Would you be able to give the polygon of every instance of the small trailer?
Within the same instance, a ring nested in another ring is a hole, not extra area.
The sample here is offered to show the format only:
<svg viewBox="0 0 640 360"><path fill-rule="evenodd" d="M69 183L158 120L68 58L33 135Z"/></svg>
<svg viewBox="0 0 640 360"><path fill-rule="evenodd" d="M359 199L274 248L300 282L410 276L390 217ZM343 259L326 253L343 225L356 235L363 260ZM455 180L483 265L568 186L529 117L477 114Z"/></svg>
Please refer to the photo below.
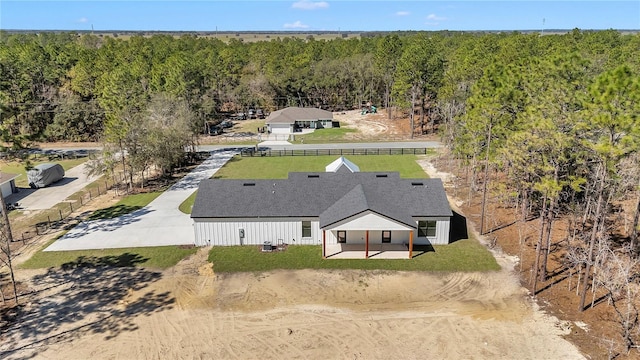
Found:
<svg viewBox="0 0 640 360"><path fill-rule="evenodd" d="M64 178L65 173L63 168L60 164L52 163L43 164L37 165L33 168L27 171L27 175L29 186L34 189L45 187Z"/></svg>

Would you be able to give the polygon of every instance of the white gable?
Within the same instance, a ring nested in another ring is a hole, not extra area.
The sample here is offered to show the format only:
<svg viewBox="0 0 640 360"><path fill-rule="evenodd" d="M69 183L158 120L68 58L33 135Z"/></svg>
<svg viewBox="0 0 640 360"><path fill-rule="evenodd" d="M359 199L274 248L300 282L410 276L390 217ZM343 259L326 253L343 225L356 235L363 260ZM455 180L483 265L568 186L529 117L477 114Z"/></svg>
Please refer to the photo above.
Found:
<svg viewBox="0 0 640 360"><path fill-rule="evenodd" d="M393 220L370 211L366 211L366 212L353 216L340 222L333 226L327 228L327 230L411 230L411 228L406 225L397 222Z"/></svg>
<svg viewBox="0 0 640 360"><path fill-rule="evenodd" d="M351 172L360 172L360 170L358 166L349 160L342 156L325 167L325 171L328 172L336 172L343 166Z"/></svg>

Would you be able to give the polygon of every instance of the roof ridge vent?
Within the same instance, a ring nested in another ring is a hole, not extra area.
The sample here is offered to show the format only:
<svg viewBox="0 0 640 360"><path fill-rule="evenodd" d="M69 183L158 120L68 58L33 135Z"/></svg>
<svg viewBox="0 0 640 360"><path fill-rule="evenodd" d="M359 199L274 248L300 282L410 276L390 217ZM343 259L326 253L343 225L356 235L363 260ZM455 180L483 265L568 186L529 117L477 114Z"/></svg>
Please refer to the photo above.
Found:
<svg viewBox="0 0 640 360"><path fill-rule="evenodd" d="M243 186L254 186L257 184L254 182L247 182L243 183Z"/></svg>
<svg viewBox="0 0 640 360"><path fill-rule="evenodd" d="M318 174L308 174L307 177L310 178L318 178L321 176Z"/></svg>
<svg viewBox="0 0 640 360"><path fill-rule="evenodd" d="M412 182L411 185L414 186L424 186L424 183L422 182Z"/></svg>
<svg viewBox="0 0 640 360"><path fill-rule="evenodd" d="M386 178L389 176L386 174L376 174L376 178Z"/></svg>

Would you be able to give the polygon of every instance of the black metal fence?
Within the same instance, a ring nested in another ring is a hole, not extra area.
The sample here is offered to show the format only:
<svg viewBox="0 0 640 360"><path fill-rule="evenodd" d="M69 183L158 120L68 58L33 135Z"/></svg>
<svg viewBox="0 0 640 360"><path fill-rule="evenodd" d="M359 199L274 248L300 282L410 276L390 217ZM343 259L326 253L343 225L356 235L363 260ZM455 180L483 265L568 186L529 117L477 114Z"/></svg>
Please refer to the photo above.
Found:
<svg viewBox="0 0 640 360"><path fill-rule="evenodd" d="M340 149L310 149L288 150L282 150L246 148L241 151L241 156L245 157L284 156L310 156L333 155L417 155L423 155L428 153L428 148L362 148Z"/></svg>
<svg viewBox="0 0 640 360"><path fill-rule="evenodd" d="M81 222L83 216L77 217L71 215L82 208L86 204L90 202L95 198L104 194L118 186L110 179L101 179L94 182L93 186L84 189L72 195L64 201L51 209L41 212L32 218L29 225L22 224L13 229L13 238L14 242L21 241L24 245L29 240L35 237L49 233L51 231L58 231L73 223Z"/></svg>

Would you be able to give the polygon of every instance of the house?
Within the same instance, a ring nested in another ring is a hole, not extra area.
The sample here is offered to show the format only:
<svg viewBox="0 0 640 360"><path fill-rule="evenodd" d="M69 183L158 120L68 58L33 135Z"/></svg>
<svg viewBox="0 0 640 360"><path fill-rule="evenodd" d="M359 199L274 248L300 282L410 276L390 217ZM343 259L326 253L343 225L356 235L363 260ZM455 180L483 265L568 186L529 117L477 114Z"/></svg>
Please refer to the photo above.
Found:
<svg viewBox="0 0 640 360"><path fill-rule="evenodd" d="M0 190L5 198L14 193L18 191L15 184L15 178L19 177L19 174L12 174L8 173L0 172Z"/></svg>
<svg viewBox="0 0 640 360"><path fill-rule="evenodd" d="M313 129L330 128L334 125L332 112L316 108L287 107L287 108L272 112L266 119L266 124L269 132L276 134L289 134L306 129Z"/></svg>
<svg viewBox="0 0 640 360"><path fill-rule="evenodd" d="M356 244L368 250L370 244L389 244L406 245L410 255L414 245L448 244L452 212L440 179L401 179L398 172L360 172L349 167L350 161L340 158L335 172L291 172L287 179L259 180L208 179L201 182L191 216L194 222L195 242L197 246L261 245L268 240L274 244L323 245L323 257L328 246L344 244Z"/></svg>

